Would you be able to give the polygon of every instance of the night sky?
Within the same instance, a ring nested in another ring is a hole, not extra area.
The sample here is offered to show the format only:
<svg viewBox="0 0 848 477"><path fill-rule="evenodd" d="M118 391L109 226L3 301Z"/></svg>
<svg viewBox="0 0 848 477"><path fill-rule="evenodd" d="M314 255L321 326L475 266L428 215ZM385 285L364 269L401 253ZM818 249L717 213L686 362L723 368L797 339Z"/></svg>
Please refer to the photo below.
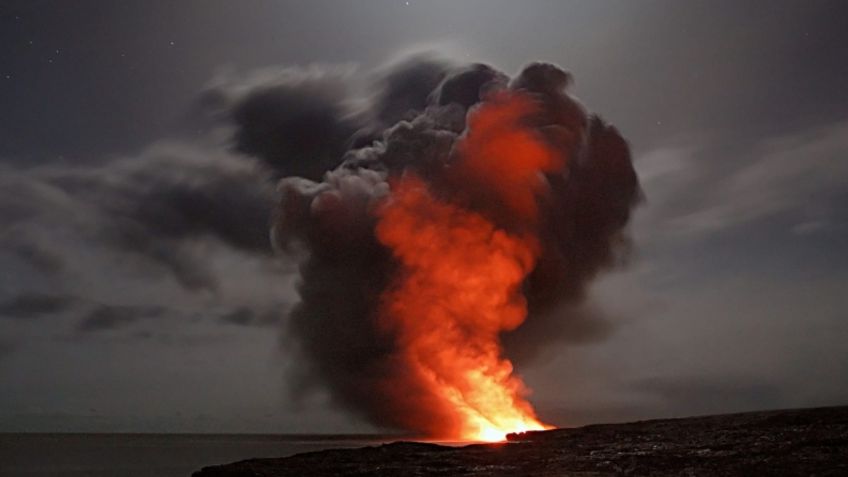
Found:
<svg viewBox="0 0 848 477"><path fill-rule="evenodd" d="M582 342L545 346L535 361L520 366L541 418L562 424L848 403L848 161L848 4L840 1L386 1L181 1L27 1L0 2L0 431L327 432L373 431L369 424L331 406L320 392L296 403L288 396L286 371L300 365L291 355L283 321L297 299L295 262L271 251L267 237L277 174L239 145L231 119L233 105L256 87L310 80L330 97L337 82L353 86L345 102L369 101L368 87L404 58L423 52L459 62L485 62L511 74L535 59L556 63L575 75L574 95L618 128L630 143L645 198L632 221L633 250L626 266L594 284L589 301L604 316L606 331ZM309 158L291 156L282 172L311 174ZM331 162L336 151L318 149Z"/></svg>

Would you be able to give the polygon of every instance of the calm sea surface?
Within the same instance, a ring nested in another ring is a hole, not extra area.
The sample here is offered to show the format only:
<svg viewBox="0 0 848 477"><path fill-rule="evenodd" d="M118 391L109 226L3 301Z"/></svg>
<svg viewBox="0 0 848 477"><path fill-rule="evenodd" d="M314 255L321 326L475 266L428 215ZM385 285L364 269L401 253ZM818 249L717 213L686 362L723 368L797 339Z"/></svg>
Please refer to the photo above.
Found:
<svg viewBox="0 0 848 477"><path fill-rule="evenodd" d="M0 477L81 477L85 476L100 477L187 477L204 466L227 463L257 457L281 457L298 453L325 449L377 445L395 439L385 436L349 436L239 435L129 434L0 434Z"/></svg>

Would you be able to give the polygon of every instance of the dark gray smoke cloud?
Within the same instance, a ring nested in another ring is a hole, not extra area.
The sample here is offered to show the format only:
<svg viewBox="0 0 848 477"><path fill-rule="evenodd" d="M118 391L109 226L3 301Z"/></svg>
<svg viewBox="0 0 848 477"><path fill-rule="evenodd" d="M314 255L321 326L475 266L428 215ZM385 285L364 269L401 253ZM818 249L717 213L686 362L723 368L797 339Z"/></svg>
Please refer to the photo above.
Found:
<svg viewBox="0 0 848 477"><path fill-rule="evenodd" d="M164 143L150 148L141 155L93 167L56 166L6 171L0 189L0 214L5 222L0 237L4 250L49 275L60 273L74 251L56 237L81 237L85 242L166 271L188 290L215 290L218 282L197 247L203 240L215 240L231 248L251 254L269 255L271 251L268 228L274 197L272 175L253 159L175 143Z"/></svg>
<svg viewBox="0 0 848 477"><path fill-rule="evenodd" d="M432 93L443 80L451 68L451 64L443 60L423 53L405 59L392 67L380 78L376 85L376 98L372 107L374 119L381 125L389 127L404 119L412 119L428 105Z"/></svg>
<svg viewBox="0 0 848 477"><path fill-rule="evenodd" d="M265 71L248 78L235 78L223 77L217 80L202 93L200 103L204 111L233 124L236 128L233 140L235 150L258 157L271 167L277 177L297 176L319 181L324 172L337 166L353 134L362 127L362 120L347 101L349 94L348 88L349 72L343 69L314 67L310 69L291 68L275 71Z"/></svg>
<svg viewBox="0 0 848 477"><path fill-rule="evenodd" d="M363 123L350 140L333 142L349 146L337 167L327 170L321 181L288 176L279 183L280 202L273 225L274 245L301 257L299 300L290 313L285 340L299 358L295 388L300 395L318 387L327 389L336 403L383 427L403 427L403 406L386 401L394 398L380 393L390 375L403 371L394 369L390 357L394 349L393 337L375 329L376 311L396 265L389 251L375 239L373 207L391 193L390 180L409 170L428 181L440 194L463 202L508 228L512 220L486 191L486 186L455 176L450 166L457 154L453 147L466 131L466 114L496 90L523 91L540 104L540 111L528 120L548 144L570 158L565 172L546 176L550 190L540 201L543 255L524 285L530 313L526 324L504 337L507 356L521 360L531 360L544 345L553 341L578 342L602 338L610 332L606 320L590 307L582 306L588 285L598 273L618 263L628 248L625 228L640 194L627 143L616 129L590 113L566 92L572 77L554 64L532 63L513 79L485 64L453 66L425 56L399 63L376 83L383 89L370 104L370 111L360 112ZM249 134L247 123L240 123L236 138Z"/></svg>

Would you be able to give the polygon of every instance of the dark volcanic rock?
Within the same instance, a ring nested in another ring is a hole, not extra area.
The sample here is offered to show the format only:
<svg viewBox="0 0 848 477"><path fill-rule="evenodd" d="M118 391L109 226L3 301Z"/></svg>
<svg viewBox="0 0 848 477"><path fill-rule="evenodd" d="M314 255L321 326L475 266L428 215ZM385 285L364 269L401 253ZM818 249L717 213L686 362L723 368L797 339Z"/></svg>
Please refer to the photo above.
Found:
<svg viewBox="0 0 848 477"><path fill-rule="evenodd" d="M276 459L254 459L221 466L207 467L195 473L194 477L349 476L593 476L622 475L740 476L765 475L848 476L848 406L803 410L775 411L590 426L511 435L509 443L449 447L432 444L403 442L358 449L329 450Z"/></svg>

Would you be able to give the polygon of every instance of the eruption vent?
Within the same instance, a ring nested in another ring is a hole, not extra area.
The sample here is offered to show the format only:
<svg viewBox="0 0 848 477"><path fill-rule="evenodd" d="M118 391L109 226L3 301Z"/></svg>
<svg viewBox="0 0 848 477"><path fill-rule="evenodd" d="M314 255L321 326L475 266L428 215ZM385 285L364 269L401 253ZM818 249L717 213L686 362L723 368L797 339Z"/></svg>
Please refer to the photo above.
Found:
<svg viewBox="0 0 848 477"><path fill-rule="evenodd" d="M307 252L301 266L300 302L290 316L290 334L305 362L298 376L302 390L323 386L339 404L381 425L448 439L502 440L507 433L547 428L527 400L529 392L507 357L512 350L525 359L551 339L580 340L588 328L568 327L591 277L614 262L639 188L626 144L616 131L588 113L564 91L571 77L551 64L531 64L513 80L485 65L457 68L416 59L389 75L373 115L377 124L384 124L399 104L422 104L422 110L404 113L403 119L377 135L378 126L363 127L350 141L370 145L349 150L342 163L319 183L299 178L283 178L280 186L283 197L274 226L275 243L288 251L302 246ZM406 85L410 72L423 81ZM573 337L557 331L571 329Z"/></svg>

